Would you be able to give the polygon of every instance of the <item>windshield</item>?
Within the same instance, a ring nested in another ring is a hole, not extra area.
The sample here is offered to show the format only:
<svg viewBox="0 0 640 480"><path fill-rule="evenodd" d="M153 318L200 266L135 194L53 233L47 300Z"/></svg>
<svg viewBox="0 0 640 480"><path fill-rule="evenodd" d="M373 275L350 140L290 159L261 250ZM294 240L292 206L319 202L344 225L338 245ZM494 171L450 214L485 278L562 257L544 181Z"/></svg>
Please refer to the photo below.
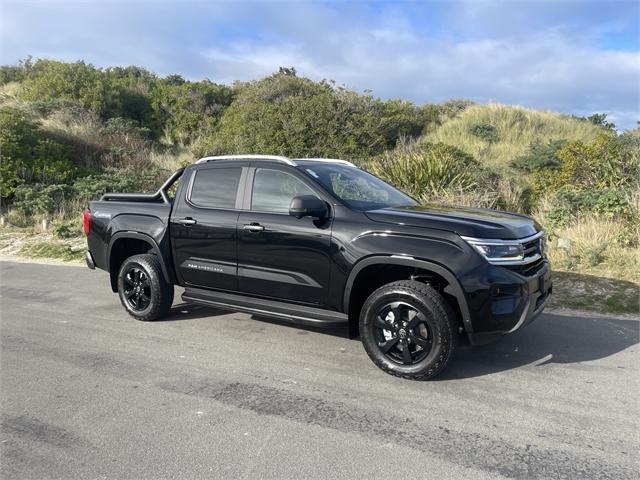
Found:
<svg viewBox="0 0 640 480"><path fill-rule="evenodd" d="M351 208L358 210L370 210L395 206L417 205L415 201L407 195L398 190L376 177L360 169L344 165L327 163L325 164L301 165L302 170L317 181L326 189L331 192Z"/></svg>

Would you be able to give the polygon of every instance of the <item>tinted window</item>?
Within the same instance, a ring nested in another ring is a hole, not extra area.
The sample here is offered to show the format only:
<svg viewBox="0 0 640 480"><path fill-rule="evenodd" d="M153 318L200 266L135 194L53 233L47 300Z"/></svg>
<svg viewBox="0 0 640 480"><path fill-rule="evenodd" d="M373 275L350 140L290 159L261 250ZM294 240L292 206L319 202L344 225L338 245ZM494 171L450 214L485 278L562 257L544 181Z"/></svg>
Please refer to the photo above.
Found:
<svg viewBox="0 0 640 480"><path fill-rule="evenodd" d="M191 192L190 201L199 206L214 208L235 208L237 190L242 169L238 168L222 168L204 169L197 171Z"/></svg>
<svg viewBox="0 0 640 480"><path fill-rule="evenodd" d="M254 177L251 209L258 211L280 213L288 213L290 204L293 197L301 195L314 195L314 193L301 181L295 177L282 171L266 169L257 169Z"/></svg>

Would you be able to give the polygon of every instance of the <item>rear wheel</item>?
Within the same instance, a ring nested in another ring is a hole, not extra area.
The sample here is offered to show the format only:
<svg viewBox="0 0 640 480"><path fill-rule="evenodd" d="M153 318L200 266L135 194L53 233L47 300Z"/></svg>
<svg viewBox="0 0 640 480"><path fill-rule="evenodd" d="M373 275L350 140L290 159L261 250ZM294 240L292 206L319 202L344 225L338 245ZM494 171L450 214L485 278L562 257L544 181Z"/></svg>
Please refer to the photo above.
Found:
<svg viewBox="0 0 640 480"><path fill-rule="evenodd" d="M397 281L384 286L373 292L366 301L361 311L359 324L361 340L368 355L376 365L387 373L409 379L424 380L434 377L447 366L457 345L458 337L458 328L456 316L451 307L440 293L428 285L415 281Z"/></svg>
<svg viewBox="0 0 640 480"><path fill-rule="evenodd" d="M120 269L118 277L118 292L122 304L130 315L141 321L150 321L158 319L166 315L169 311L173 302L174 290L173 286L165 281L159 259L154 255L145 254L133 256L124 261Z"/></svg>

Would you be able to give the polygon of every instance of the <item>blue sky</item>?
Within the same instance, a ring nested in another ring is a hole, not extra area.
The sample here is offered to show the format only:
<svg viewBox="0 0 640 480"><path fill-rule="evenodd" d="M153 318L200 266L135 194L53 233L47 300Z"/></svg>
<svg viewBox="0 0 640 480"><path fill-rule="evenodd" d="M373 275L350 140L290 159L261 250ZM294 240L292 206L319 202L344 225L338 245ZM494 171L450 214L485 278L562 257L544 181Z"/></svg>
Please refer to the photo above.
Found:
<svg viewBox="0 0 640 480"><path fill-rule="evenodd" d="M356 90L368 90L380 98L401 98L420 103L458 98L516 104L583 115L605 111L620 128L633 127L640 118L640 1L491 1L371 2L163 1L59 1L0 0L0 62L9 65L29 55L70 61L82 59L99 66L137 64L163 75L177 73L191 79L207 78L222 83L260 78L284 66L294 66L300 74L315 79L329 78Z"/></svg>

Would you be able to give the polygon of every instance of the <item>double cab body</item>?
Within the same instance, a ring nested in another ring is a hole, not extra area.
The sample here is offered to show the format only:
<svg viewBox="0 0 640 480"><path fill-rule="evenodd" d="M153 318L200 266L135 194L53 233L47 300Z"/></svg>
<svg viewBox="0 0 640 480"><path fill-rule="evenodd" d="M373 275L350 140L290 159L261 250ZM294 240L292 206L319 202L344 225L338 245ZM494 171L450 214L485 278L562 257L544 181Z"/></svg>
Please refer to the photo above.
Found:
<svg viewBox="0 0 640 480"><path fill-rule="evenodd" d="M124 290L123 306L136 317L136 310L126 297L127 279L135 283L136 272L121 272L128 259L136 255L151 256L164 286L184 286L184 300L316 325L344 323L354 336L370 330L369 354L379 354L385 371L412 378L432 376L444 366L433 367L428 375L408 373L421 353L425 360L441 338L443 327L414 319L438 316L438 308L417 300L434 297L441 306L447 331L453 332L448 345L453 348L459 335L466 335L472 343L482 343L522 327L540 313L552 288L542 229L528 216L490 210L420 204L381 180L341 160L242 155L206 158L174 174L154 195L106 194L101 201L91 202L84 216L88 242L87 265L109 271L113 291ZM385 298L367 320L363 319L363 309L376 291ZM142 296L138 306L150 309L155 292L139 283L135 286L151 299L147 306ZM369 326L381 315L390 328ZM386 286L401 283L396 293L385 293ZM415 343L428 337L433 343L421 348ZM149 278L154 274L142 265L140 276ZM392 340L391 353L381 351ZM403 322L415 328L402 330ZM424 336L417 335L419 322Z"/></svg>

